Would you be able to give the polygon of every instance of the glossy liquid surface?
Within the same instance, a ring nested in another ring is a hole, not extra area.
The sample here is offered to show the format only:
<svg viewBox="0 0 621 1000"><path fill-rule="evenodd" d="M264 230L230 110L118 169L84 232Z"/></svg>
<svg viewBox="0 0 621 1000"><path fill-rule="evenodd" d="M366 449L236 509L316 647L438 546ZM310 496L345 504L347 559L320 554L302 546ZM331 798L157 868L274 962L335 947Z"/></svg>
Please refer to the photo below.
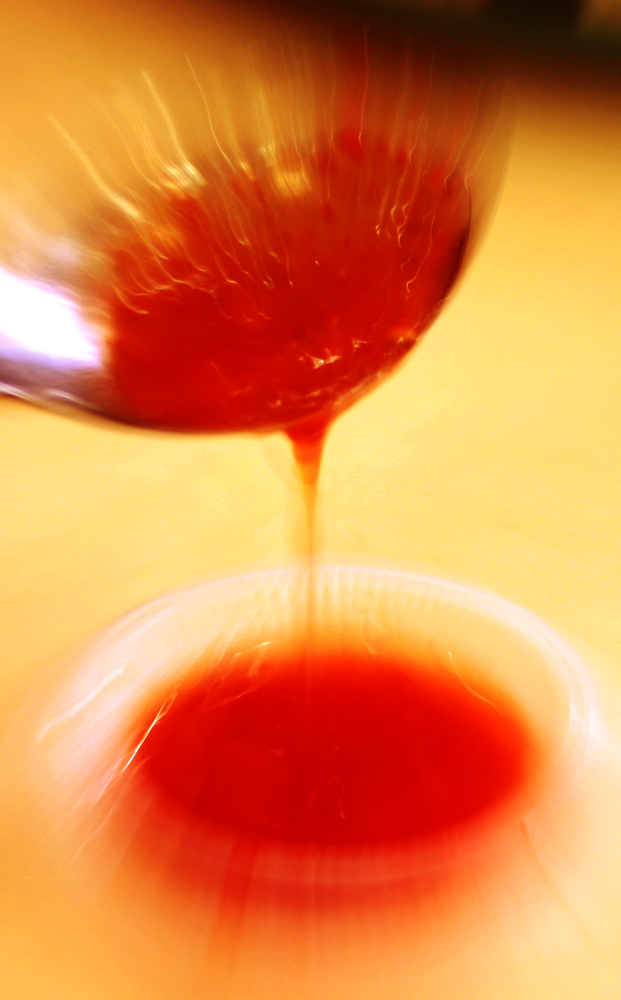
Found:
<svg viewBox="0 0 621 1000"><path fill-rule="evenodd" d="M303 651L283 661L267 653L257 668L256 655L231 655L213 671L166 694L143 713L134 730L131 767L139 794L155 806L162 838L171 819L196 831L225 828L256 841L272 840L311 845L358 845L437 837L494 809L519 789L526 778L532 754L532 739L516 708L500 693L483 689L479 680L470 685L452 670L422 666L397 656L340 652L317 653L310 666Z"/></svg>
<svg viewBox="0 0 621 1000"><path fill-rule="evenodd" d="M109 317L108 365L123 419L156 427L194 431L271 430L327 423L395 366L435 317L459 272L470 223L470 196L463 179L452 165L356 132L343 131L334 136L320 137L306 150L295 147L256 151L200 166L200 176L192 187L163 189L145 197L139 218L118 220L103 237L102 254L108 274L96 294Z"/></svg>

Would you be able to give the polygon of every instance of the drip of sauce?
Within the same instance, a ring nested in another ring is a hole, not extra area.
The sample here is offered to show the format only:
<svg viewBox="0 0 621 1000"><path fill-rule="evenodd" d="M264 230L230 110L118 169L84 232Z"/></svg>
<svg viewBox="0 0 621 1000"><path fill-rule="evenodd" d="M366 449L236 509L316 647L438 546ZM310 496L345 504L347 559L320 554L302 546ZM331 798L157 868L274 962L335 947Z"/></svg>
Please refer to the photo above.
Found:
<svg viewBox="0 0 621 1000"><path fill-rule="evenodd" d="M328 428L326 422L312 422L306 425L289 429L287 435L290 440L303 494L306 529L306 553L309 559L309 568L312 576L312 556L316 549L315 536L315 528L318 484L322 455Z"/></svg>

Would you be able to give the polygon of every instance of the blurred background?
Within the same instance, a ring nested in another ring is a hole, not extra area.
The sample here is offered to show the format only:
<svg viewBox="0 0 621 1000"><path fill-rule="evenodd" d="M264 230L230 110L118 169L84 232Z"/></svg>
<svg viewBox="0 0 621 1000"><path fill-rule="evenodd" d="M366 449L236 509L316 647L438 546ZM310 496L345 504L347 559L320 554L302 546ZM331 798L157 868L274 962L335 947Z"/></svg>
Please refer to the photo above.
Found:
<svg viewBox="0 0 621 1000"><path fill-rule="evenodd" d="M467 30L515 40L516 36L526 39L537 37L558 43L560 39L571 44L611 47L618 45L617 37L621 27L621 7L617 0L379 0L386 9L400 9L419 19L423 18L447 25L452 23L463 35ZM367 9L377 8L378 3L368 2Z"/></svg>
<svg viewBox="0 0 621 1000"><path fill-rule="evenodd" d="M452 44L483 48L509 80L513 120L506 173L495 216L453 299L398 373L339 419L328 436L318 503L321 551L337 559L414 566L466 580L515 600L554 625L583 654L603 693L604 709L614 732L621 705L621 299L621 73L617 64L621 6L609 0L523 2L516 0L427 0L419 5L403 2L380 7L404 29L448 36ZM300 499L288 447L282 436L181 437L76 422L0 396L0 622L0 707L6 727L46 680L52 660L131 607L192 578L289 557L299 531ZM222 39L267 33L286 12L282 4L266 8L212 5L33 3L18 2L0 16L0 158L4 177L13 163L45 171L42 113L55 102L68 106L105 81L168 65L179 50L217 60ZM173 996L117 946L102 915L79 913L41 859L10 798L4 797L0 822L1 890L0 993L9 1000ZM621 906L615 780L606 776L589 801L602 837L574 881L576 904L561 902L542 928L523 933L509 963L498 958L486 997L614 998L621 989ZM388 974L382 996L433 997L432 988L394 987ZM336 17L326 4L317 4L312 17Z"/></svg>

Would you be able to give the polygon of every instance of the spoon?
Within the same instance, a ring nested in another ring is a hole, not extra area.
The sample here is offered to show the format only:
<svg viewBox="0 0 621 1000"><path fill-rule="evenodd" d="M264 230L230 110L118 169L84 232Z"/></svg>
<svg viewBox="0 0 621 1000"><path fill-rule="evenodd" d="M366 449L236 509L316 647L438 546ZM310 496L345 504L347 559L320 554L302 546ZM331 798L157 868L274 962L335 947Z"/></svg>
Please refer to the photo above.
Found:
<svg viewBox="0 0 621 1000"><path fill-rule="evenodd" d="M205 79L188 63L187 86L176 118L147 72L124 100L125 118L108 159L97 155L88 129L78 136L53 116L51 123L65 149L65 159L50 166L60 189L62 163L69 163L81 188L50 224L16 211L17 225L0 218L0 275L0 392L73 417L105 419L160 430L204 432L306 429L313 434L370 389L402 360L437 314L462 271L498 185L498 88L474 68L409 39L357 30L338 37L298 40L278 58L247 55L231 74Z"/></svg>

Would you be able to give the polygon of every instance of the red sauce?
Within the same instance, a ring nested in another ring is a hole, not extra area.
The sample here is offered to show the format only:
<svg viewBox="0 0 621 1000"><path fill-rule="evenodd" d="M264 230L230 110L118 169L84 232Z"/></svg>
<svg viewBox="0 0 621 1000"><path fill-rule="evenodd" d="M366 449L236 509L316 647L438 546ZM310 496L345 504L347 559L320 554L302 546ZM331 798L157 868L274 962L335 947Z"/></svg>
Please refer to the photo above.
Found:
<svg viewBox="0 0 621 1000"><path fill-rule="evenodd" d="M155 700L140 716L133 731L131 769L137 795L150 803L157 828L150 824L149 837L162 837L162 850L166 845L166 823L173 822L208 838L215 827L228 829L253 842L282 841L294 844L354 846L443 836L460 825L491 812L522 787L532 756L532 739L516 708L500 692L483 689L479 680L466 683L453 670L420 666L397 656L339 652L317 654L309 665L303 652L284 661L267 655L256 668L256 654L231 656L212 670Z"/></svg>
<svg viewBox="0 0 621 1000"><path fill-rule="evenodd" d="M463 178L449 163L421 158L417 151L345 130L329 138L318 137L310 148L239 152L234 160L197 164L204 181L190 188L162 189L143 197L140 220L118 219L101 239L106 275L97 294L109 318L108 366L123 420L160 428L193 431L275 430L327 423L395 366L434 319L459 272L470 224L470 197Z"/></svg>

